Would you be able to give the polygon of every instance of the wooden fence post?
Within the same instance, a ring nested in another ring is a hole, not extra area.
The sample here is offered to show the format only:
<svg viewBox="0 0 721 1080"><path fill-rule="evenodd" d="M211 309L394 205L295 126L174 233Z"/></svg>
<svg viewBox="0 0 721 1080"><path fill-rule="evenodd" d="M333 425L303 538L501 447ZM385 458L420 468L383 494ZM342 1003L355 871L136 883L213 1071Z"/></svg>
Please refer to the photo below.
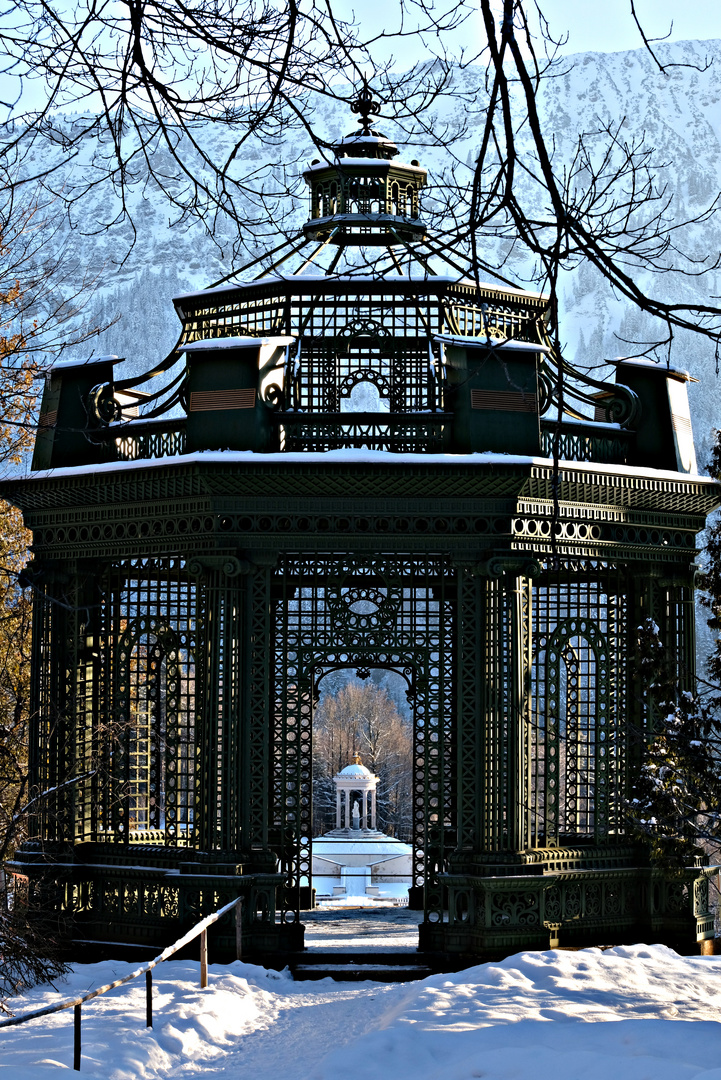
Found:
<svg viewBox="0 0 721 1080"><path fill-rule="evenodd" d="M236 942L236 958L241 961L242 957L242 906L243 902L240 896L235 903L235 920Z"/></svg>
<svg viewBox="0 0 721 1080"><path fill-rule="evenodd" d="M77 1003L74 1007L74 1063L73 1067L75 1071L80 1071L81 1053L81 1005Z"/></svg>
<svg viewBox="0 0 721 1080"><path fill-rule="evenodd" d="M201 988L206 988L208 984L208 957L207 934L207 929L203 929L200 934L200 984Z"/></svg>

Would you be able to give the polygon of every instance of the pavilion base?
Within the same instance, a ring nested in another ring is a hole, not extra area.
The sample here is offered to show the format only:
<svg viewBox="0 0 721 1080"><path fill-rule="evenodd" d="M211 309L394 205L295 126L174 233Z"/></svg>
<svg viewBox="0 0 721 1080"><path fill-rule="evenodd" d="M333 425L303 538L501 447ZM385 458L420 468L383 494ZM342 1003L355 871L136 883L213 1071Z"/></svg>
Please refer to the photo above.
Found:
<svg viewBox="0 0 721 1080"><path fill-rule="evenodd" d="M425 921L419 928L419 948L426 952L466 957L469 962L497 960L522 950L640 943L663 943L685 954L697 951L699 942L714 935L714 918L708 903L708 877L717 870L709 867L688 868L677 871L628 866L624 867L558 870L483 876L471 873L449 873L441 876L448 895L448 921Z"/></svg>
<svg viewBox="0 0 721 1080"><path fill-rule="evenodd" d="M275 857L270 853L253 853L252 861L179 849L141 845L123 846L87 842L65 852L65 857L31 843L23 846L6 868L14 880L15 900L45 913L52 913L64 922L69 950L73 941L80 944L84 959L103 955L130 956L134 949L159 953L198 923L202 918L240 896L243 901L241 942L243 959L266 962L304 948L304 929L300 922L277 922L275 897L286 878L275 871ZM232 912L208 930L210 961L222 962L236 959L236 927Z"/></svg>

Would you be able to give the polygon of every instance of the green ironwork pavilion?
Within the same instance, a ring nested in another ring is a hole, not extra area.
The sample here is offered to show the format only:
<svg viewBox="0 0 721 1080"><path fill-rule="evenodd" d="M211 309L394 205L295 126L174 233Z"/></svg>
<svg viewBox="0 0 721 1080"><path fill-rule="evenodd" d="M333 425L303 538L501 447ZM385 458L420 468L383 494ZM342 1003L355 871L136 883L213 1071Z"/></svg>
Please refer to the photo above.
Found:
<svg viewBox="0 0 721 1080"><path fill-rule="evenodd" d="M71 916L76 939L160 947L202 915L242 894L248 952L269 962L303 947L302 911L311 903L312 717L325 674L385 668L403 675L414 720L413 875L410 903L424 911L419 943L431 953L456 959L500 957L520 948L648 939L685 944L713 936L704 856L676 875L658 869L626 832L624 802L654 723L630 667L636 629L647 616L655 619L683 686L694 672L694 538L719 500L718 484L697 474L684 373L641 361L619 361L614 382L596 382L569 367L548 345L544 296L463 276L457 254L422 221L419 199L427 173L370 124L374 102L360 98L361 126L305 172L311 215L298 236L279 243L271 267L174 300L182 335L170 356L141 378L115 378L115 356L55 364L46 377L31 473L2 483L2 495L21 508L33 536L33 557L23 579L34 595L31 778L41 809L10 867L19 889ZM293 274L282 269L299 254L305 261Z"/></svg>

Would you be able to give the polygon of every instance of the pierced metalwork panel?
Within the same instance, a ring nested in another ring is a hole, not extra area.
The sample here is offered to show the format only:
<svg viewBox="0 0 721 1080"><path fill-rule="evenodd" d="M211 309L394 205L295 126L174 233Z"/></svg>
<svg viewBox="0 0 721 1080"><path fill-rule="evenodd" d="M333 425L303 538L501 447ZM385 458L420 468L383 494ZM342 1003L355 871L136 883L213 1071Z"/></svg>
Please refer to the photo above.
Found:
<svg viewBox="0 0 721 1080"><path fill-rule="evenodd" d="M197 822L200 749L196 724L197 636L196 587L180 559L143 559L120 564L110 570L102 591L102 629L98 643L99 679L106 678L107 722L113 728L115 749L111 765L110 803L98 805L97 837L108 834L127 841L144 839L149 831L164 844L193 846Z"/></svg>
<svg viewBox="0 0 721 1080"><path fill-rule="evenodd" d="M76 691L75 670L67 655L73 652L79 636L78 614L74 607L77 598L74 589L61 580L50 578L34 590L33 609L32 666L34 677L31 684L31 715L36 720L30 727L29 762L30 784L37 791L51 791L64 781L76 763L76 755L83 752L81 733L73 739L73 719ZM68 809L68 800L78 800L78 792L59 792L53 797L42 800L36 813L29 815L29 836L50 840L62 839L65 825L72 820L72 813L61 812Z"/></svg>
<svg viewBox="0 0 721 1080"><path fill-rule="evenodd" d="M339 413L346 404L350 411L365 411L361 408L351 409L354 392L359 385L366 384L374 388L378 398L378 409L384 408L393 413L425 411L436 407L436 385L430 362L430 343L427 338L398 342L373 322L357 320L349 325L347 337L342 337L304 341L301 355L297 406L309 414L322 413Z"/></svg>
<svg viewBox="0 0 721 1080"><path fill-rule="evenodd" d="M625 723L627 686L626 667L631 646L628 610L628 578L611 566L593 563L548 573L533 589L532 628L533 639L532 700L530 744L529 841L533 846L571 845L583 837L601 843L610 835L624 832L623 799L628 731Z"/></svg>

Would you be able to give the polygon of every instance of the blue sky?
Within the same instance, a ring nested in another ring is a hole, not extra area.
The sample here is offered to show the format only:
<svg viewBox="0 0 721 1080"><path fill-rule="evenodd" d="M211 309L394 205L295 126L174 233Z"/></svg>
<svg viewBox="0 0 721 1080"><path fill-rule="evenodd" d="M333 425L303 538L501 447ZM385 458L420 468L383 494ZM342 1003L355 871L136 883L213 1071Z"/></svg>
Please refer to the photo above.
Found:
<svg viewBox="0 0 721 1080"><path fill-rule="evenodd" d="M564 49L566 53L592 51L609 52L640 48L643 43L632 16L630 0L538 0L555 37L568 33L568 41ZM649 37L663 37L671 30L670 40L721 38L721 4L714 0L636 0L636 10ZM333 0L333 9L336 14L347 17L353 10L365 34L383 31L392 32L397 26L399 0ZM393 51L399 67L406 68L419 56L417 40L407 39L404 44L394 44ZM471 50L476 35L473 16L460 31L448 39L455 50L464 47ZM413 8L410 4L407 9L406 28L411 29L415 22ZM454 8L455 4L449 0L434 0L436 9ZM478 6L471 0L467 0L470 8ZM526 6L532 11L533 0ZM380 60L380 47L375 52Z"/></svg>
<svg viewBox="0 0 721 1080"><path fill-rule="evenodd" d="M542 0L542 7L554 30L569 30L568 51L615 51L636 48L642 44L631 14L630 0ZM721 4L708 0L636 0L636 9L647 33L654 36L665 35L674 23L670 40L721 38Z"/></svg>

